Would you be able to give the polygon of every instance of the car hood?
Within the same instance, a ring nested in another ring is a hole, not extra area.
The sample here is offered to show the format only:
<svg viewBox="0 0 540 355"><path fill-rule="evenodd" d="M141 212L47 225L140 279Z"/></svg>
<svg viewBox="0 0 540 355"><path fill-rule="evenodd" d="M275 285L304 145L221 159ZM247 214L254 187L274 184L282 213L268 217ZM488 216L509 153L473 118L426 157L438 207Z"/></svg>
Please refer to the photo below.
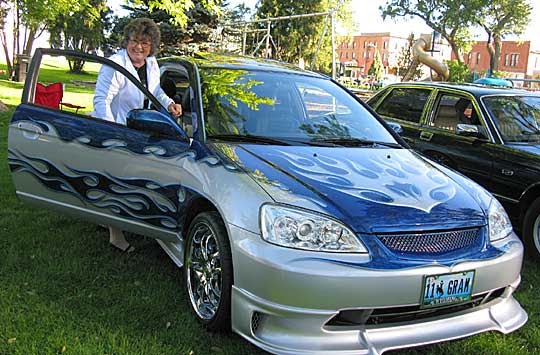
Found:
<svg viewBox="0 0 540 355"><path fill-rule="evenodd" d="M292 146L281 146L243 144L236 146L235 161L249 174L256 179L276 202L307 207L298 201L300 196L320 207L320 211L330 214L346 223L357 232L371 233L401 230L432 230L483 225L486 221L485 215L477 200L463 187L431 163L408 149Z"/></svg>

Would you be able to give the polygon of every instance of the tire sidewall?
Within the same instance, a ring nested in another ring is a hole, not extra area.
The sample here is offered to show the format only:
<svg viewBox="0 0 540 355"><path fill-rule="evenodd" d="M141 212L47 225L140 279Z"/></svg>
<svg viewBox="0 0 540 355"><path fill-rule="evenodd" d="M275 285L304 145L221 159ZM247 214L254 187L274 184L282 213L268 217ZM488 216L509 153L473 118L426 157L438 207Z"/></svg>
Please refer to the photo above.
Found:
<svg viewBox="0 0 540 355"><path fill-rule="evenodd" d="M183 282L186 293L187 301L192 312L196 317L198 321L211 331L230 331L231 291L233 282L232 261L230 245L224 224L221 218L217 212L204 212L199 214L194 218L189 227L185 245L184 257ZM194 228L201 223L206 224L214 234L219 248L221 267L221 292L219 304L217 311L211 319L205 319L200 317L195 310L191 300L188 275L190 259L189 253L194 234Z"/></svg>
<svg viewBox="0 0 540 355"><path fill-rule="evenodd" d="M537 260L540 260L540 236L538 230L538 226L536 226L536 239L535 236L535 224L538 224L540 221L540 198L537 198L529 207L524 217L523 224L523 242L524 242L526 251L529 255Z"/></svg>

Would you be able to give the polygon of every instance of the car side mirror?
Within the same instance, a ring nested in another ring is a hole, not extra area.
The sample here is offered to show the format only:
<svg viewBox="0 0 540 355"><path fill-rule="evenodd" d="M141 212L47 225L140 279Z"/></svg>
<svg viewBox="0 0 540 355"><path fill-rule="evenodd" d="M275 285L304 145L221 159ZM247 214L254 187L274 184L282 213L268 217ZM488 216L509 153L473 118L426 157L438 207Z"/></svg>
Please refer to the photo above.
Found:
<svg viewBox="0 0 540 355"><path fill-rule="evenodd" d="M189 141L189 137L174 123L170 117L160 112L153 110L136 109L129 112L127 116L127 127L134 129L151 133L152 135L159 136L166 138L184 141Z"/></svg>
<svg viewBox="0 0 540 355"><path fill-rule="evenodd" d="M403 133L403 129L401 125L397 123L393 122L387 122L387 123L394 132L401 136Z"/></svg>
<svg viewBox="0 0 540 355"><path fill-rule="evenodd" d="M461 124L457 124L456 128L456 132L458 135L474 137L485 139L487 138L487 135L485 131L484 127L477 125L459 123Z"/></svg>

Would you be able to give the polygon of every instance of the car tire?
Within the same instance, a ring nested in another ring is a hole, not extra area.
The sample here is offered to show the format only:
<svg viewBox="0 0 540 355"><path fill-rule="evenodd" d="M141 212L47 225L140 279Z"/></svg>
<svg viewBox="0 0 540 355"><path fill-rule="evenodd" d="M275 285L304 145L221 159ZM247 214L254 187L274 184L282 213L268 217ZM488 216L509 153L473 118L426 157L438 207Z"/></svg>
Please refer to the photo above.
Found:
<svg viewBox="0 0 540 355"><path fill-rule="evenodd" d="M525 246L526 252L535 259L540 260L540 198L537 198L529 207L525 214L523 222L523 239Z"/></svg>
<svg viewBox="0 0 540 355"><path fill-rule="evenodd" d="M184 272L184 283L188 296L190 307L199 321L210 331L230 331L231 293L233 279L232 260L228 236L222 220L217 212L204 212L197 215L190 225L186 242Z"/></svg>

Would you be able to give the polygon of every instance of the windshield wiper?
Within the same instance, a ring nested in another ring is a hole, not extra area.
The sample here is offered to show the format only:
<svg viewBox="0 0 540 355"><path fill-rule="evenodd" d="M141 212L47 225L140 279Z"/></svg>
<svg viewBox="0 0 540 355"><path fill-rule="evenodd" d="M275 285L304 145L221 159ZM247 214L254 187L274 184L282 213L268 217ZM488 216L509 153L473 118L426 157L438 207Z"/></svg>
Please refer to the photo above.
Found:
<svg viewBox="0 0 540 355"><path fill-rule="evenodd" d="M267 137L266 136L250 135L223 134L208 135L208 139L216 139L223 140L231 142L242 142L263 144L278 145L291 145L291 142L286 140Z"/></svg>
<svg viewBox="0 0 540 355"><path fill-rule="evenodd" d="M318 142L331 143L343 146L354 147L373 147L382 146L394 148L402 148L402 146L397 143L374 141L357 138L349 137L343 137L337 138L317 138L313 139L314 142Z"/></svg>

